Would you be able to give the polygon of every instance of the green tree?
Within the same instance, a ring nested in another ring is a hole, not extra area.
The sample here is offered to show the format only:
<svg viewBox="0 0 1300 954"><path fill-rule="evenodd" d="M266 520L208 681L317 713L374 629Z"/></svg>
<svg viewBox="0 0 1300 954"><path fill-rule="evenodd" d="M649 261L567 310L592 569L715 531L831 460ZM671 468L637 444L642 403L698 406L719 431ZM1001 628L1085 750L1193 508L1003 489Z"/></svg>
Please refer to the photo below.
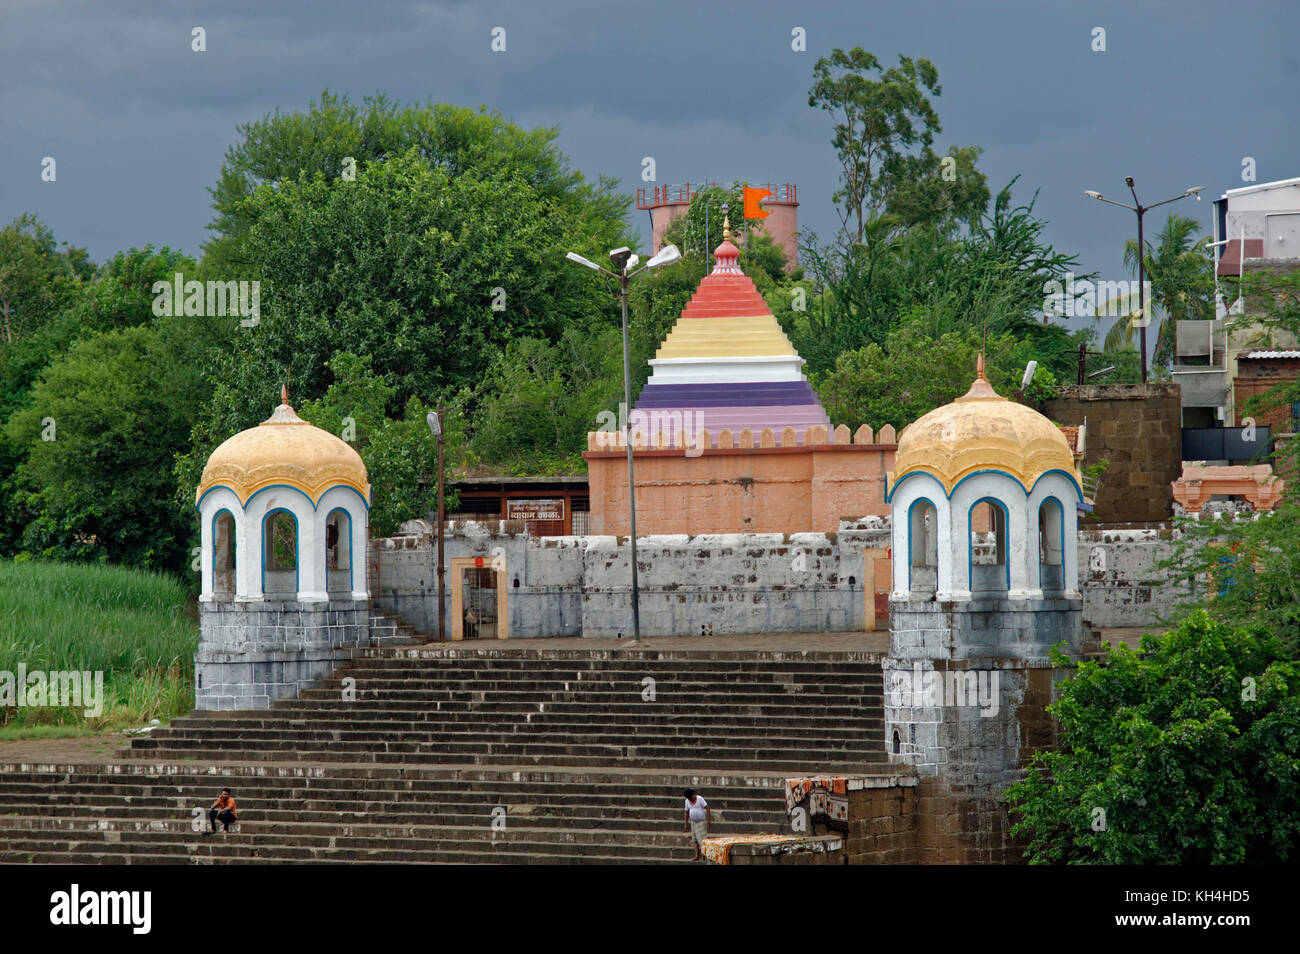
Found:
<svg viewBox="0 0 1300 954"><path fill-rule="evenodd" d="M219 270L243 268L254 263L243 253L243 242L258 222L260 206L247 202L263 187L274 189L320 176L329 182L357 174L362 166L414 153L424 164L452 178L521 178L539 198L553 201L569 215L582 221L578 231L602 249L616 247L626 235L622 220L631 201L607 178L591 184L570 167L555 145L558 128L520 129L497 113L442 104L402 105L381 94L364 98L361 106L326 90L305 111L285 113L278 111L239 127L240 140L228 149L216 186L211 188L215 217L209 228L216 234L204 250L205 263Z"/></svg>
<svg viewBox="0 0 1300 954"><path fill-rule="evenodd" d="M580 453L587 448L586 434L597 428L597 415L604 410L616 413L622 400L622 352L620 331L606 327L587 329L575 327L567 330L555 346L533 337L512 341L485 375L474 421L473 450L479 459L492 462L495 469L515 473L583 473L586 467Z"/></svg>
<svg viewBox="0 0 1300 954"><path fill-rule="evenodd" d="M84 249L69 247L65 241L61 250L52 232L34 215L22 214L0 232L0 332L4 345L11 345L49 319L75 293L78 283L91 277L92 267Z"/></svg>
<svg viewBox="0 0 1300 954"><path fill-rule="evenodd" d="M847 424L852 430L865 423L876 430L888 423L899 430L922 415L966 393L975 377L976 357L983 347L986 354L986 375L1002 395L1010 396L1020 386L1026 363L1032 356L1032 345L1008 334L991 338L985 344L978 337L949 332L937 337L928 336L915 324L907 324L891 334L883 346L876 344L841 354L832 370L813 381L833 424ZM1052 373L1044 365L1036 373L1034 383L1047 388Z"/></svg>
<svg viewBox="0 0 1300 954"><path fill-rule="evenodd" d="M896 233L888 217L871 221L867 228L868 242L845 249L821 246L813 239L804 244L805 260L818 292L803 315L794 316L790 337L813 373L825 373L843 353L874 344L881 345L904 320L918 323L934 339L948 333L990 335L1012 334L1034 343L1033 356L1063 378L1070 374L1079 340L1059 325L1044 325L1038 321L1048 282L1060 279L1077 266L1075 257L1058 251L1043 238L1044 222L1033 214L1034 201L1015 206L1011 194L1015 179L1004 188L965 236L952 236L932 226L918 226Z"/></svg>
<svg viewBox="0 0 1300 954"><path fill-rule="evenodd" d="M518 175L480 177L464 174L454 177L409 151L406 155L360 166L355 181L317 177L260 189L247 201L256 223L241 243L250 275L262 279L262 317L215 366L216 392L179 471L182 493L196 481L204 460L218 441L259 421L268 394L274 395L287 375L293 392L306 398L322 397L333 381L327 362L338 352L371 355L374 372L392 388L387 415L400 420L413 397L427 404L477 386L498 351L514 338L533 337L555 342L575 316L614 317L614 300L587 273L563 260L565 248L587 251L590 239L555 199L541 197Z"/></svg>
<svg viewBox="0 0 1300 954"><path fill-rule="evenodd" d="M321 399L304 401L297 410L301 418L352 443L364 461L372 488L371 531L383 536L395 533L402 522L425 517L436 508L436 442L428 430L426 415L432 409L413 396L395 420L385 414L395 390L371 370L371 357L342 352L333 357L328 365L334 380ZM450 478L463 469L465 450L465 416L459 403L452 406L444 421L444 465ZM456 504L455 492L447 490L448 506Z"/></svg>
<svg viewBox="0 0 1300 954"><path fill-rule="evenodd" d="M951 149L948 164L932 150L933 137L942 127L928 95L941 96L937 70L929 60L899 56L899 65L884 71L877 57L857 46L848 52L838 48L816 62L808 105L827 111L835 124L832 141L841 165L840 187L834 194L846 242L860 245L867 239L869 222L888 213L901 225L969 220L981 212L990 196L983 176L973 168L978 149Z"/></svg>
<svg viewBox="0 0 1300 954"><path fill-rule="evenodd" d="M184 444L204 398L204 389L196 384L195 370L220 333L206 319L180 318L161 323L116 329L74 342L67 354L51 362L32 389L26 406L9 418L5 438L23 454L11 481L12 501L25 528L20 545L33 554L71 560L111 562L180 572L186 569L194 529L192 494L186 508L173 498L172 457Z"/></svg>
<svg viewBox="0 0 1300 954"><path fill-rule="evenodd" d="M21 546L28 513L18 502L14 474L30 449L29 443L13 443L4 425L19 409L31 404L32 387L44 368L66 356L73 343L102 332L152 324L153 283L158 280L172 280L177 269L194 275L194 261L165 247L159 251L149 246L120 253L97 268L89 281L77 275L58 309L10 344L0 343L0 553L15 553ZM217 320L204 327L194 340L215 350L224 346L228 329ZM197 380L207 360L204 353L186 351L189 371ZM186 387L187 393L206 394L204 381ZM183 449L183 440L169 450L169 454Z"/></svg>
<svg viewBox="0 0 1300 954"><path fill-rule="evenodd" d="M1276 638L1256 627L1232 628L1199 613L1164 635L1143 637L1141 654L1119 646L1103 661L1081 663L1072 678L1058 684L1052 711L1060 726L1060 748L1036 755L1026 778L1009 789L1006 796L1016 820L1012 833L1028 839L1027 858L1034 863L1156 864L1293 863L1300 854L1300 671Z"/></svg>
<svg viewBox="0 0 1300 954"><path fill-rule="evenodd" d="M1171 213L1158 234L1154 247L1149 241L1142 257L1145 276L1151 287L1148 305L1157 330L1152 364L1163 367L1172 362L1177 322L1181 320L1206 320L1214 317L1214 291L1213 262L1204 249L1204 239L1196 237L1201 225L1195 219ZM1133 347L1140 302L1137 294L1130 294L1110 303L1098 303L1098 314L1109 304L1109 309L1119 308L1123 313L1105 335L1104 347L1109 350ZM1125 245L1124 261L1131 274L1138 275L1138 252L1136 239L1129 239Z"/></svg>

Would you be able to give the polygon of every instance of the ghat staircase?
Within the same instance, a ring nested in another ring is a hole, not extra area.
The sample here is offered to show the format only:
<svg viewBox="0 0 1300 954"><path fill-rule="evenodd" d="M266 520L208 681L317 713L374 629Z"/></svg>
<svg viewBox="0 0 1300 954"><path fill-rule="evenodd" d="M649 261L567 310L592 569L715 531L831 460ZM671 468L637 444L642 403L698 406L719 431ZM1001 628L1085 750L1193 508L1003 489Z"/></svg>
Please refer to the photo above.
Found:
<svg viewBox="0 0 1300 954"><path fill-rule="evenodd" d="M782 780L792 775L886 771L879 658L867 652L515 648L508 641L367 648L326 682L266 711L194 712L133 742L118 761L76 765L0 764L0 862L112 863L658 863L690 860L692 849L682 826L681 789L700 789L714 809L714 833L781 831L787 822ZM241 812L238 831L203 836L197 820L224 785L233 788Z"/></svg>

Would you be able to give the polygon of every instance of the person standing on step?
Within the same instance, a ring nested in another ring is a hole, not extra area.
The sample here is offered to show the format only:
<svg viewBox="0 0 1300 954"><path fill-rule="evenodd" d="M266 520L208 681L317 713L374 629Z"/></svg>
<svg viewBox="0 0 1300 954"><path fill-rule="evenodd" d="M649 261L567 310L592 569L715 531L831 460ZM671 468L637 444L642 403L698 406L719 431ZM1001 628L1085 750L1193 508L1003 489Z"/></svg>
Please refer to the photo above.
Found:
<svg viewBox="0 0 1300 954"><path fill-rule="evenodd" d="M223 826L223 833L228 833L231 824L237 821L237 805L230 788L223 788L220 795L210 808L208 814L210 825L210 831L205 830L205 834L217 832L216 824L220 820Z"/></svg>
<svg viewBox="0 0 1300 954"><path fill-rule="evenodd" d="M702 859L702 841L707 836L711 818L711 810L706 800L692 789L688 788L684 790L685 802L685 818L688 832L692 835L694 846L694 852L693 862Z"/></svg>

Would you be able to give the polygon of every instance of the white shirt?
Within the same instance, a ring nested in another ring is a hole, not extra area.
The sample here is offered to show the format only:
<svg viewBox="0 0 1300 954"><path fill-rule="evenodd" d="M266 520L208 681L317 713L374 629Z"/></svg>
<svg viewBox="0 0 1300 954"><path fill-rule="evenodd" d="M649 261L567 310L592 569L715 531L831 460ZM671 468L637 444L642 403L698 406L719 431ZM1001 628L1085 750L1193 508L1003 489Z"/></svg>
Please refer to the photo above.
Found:
<svg viewBox="0 0 1300 954"><path fill-rule="evenodd" d="M694 821L705 820L707 816L706 811L707 803L703 796L697 794L693 803L689 800L685 800L685 809L689 814L689 820Z"/></svg>

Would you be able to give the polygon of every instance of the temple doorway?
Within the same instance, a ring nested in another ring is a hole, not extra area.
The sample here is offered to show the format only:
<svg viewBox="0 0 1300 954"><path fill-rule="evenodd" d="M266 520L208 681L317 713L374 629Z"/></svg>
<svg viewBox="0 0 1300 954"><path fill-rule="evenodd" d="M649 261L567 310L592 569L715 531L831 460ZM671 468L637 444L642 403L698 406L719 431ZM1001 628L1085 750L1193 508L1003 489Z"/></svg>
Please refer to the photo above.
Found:
<svg viewBox="0 0 1300 954"><path fill-rule="evenodd" d="M508 613L505 562L503 558L454 558L450 561L452 640L477 639L503 639L508 637Z"/></svg>

